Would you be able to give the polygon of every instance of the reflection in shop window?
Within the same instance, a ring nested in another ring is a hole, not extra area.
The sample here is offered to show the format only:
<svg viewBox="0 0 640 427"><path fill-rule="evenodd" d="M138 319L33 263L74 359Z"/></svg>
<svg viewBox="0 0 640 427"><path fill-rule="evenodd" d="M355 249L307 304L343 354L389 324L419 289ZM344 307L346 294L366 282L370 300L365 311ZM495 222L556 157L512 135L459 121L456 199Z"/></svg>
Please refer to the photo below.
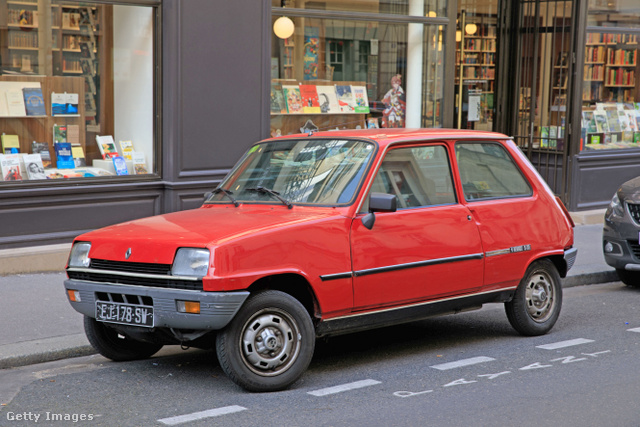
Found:
<svg viewBox="0 0 640 427"><path fill-rule="evenodd" d="M90 3L76 4L42 0L23 0L0 3L0 16L7 16L6 27L0 27L0 128L2 181L24 182L57 179L116 177L120 175L147 175L154 172L153 96L154 86L154 8Z"/></svg>

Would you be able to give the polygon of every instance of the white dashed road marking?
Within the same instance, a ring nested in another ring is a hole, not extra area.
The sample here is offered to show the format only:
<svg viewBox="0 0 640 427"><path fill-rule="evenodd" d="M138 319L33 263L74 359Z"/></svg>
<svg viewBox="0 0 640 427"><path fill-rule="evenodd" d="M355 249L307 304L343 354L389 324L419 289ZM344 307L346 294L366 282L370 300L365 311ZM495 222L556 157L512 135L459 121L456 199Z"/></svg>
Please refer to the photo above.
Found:
<svg viewBox="0 0 640 427"><path fill-rule="evenodd" d="M631 328L633 329L628 329L628 331L633 332L635 332L640 333L640 328Z"/></svg>
<svg viewBox="0 0 640 427"><path fill-rule="evenodd" d="M593 342L595 341L587 339L581 338L570 340L536 346L536 348L542 348L540 349L552 350L574 346Z"/></svg>
<svg viewBox="0 0 640 427"><path fill-rule="evenodd" d="M342 392L374 385L382 383L376 380L368 379L369 380L364 380L346 384L325 388L309 392L307 393L316 396L323 396Z"/></svg>
<svg viewBox="0 0 640 427"><path fill-rule="evenodd" d="M178 416L168 418L160 419L157 421L166 425L176 425L188 422L199 420L206 418L216 417L222 415L234 413L246 410L247 408L235 405L231 406L224 407Z"/></svg>
<svg viewBox="0 0 640 427"><path fill-rule="evenodd" d="M435 365L430 367L440 370L446 370L482 363L496 360L493 358L480 356L478 357L470 358L452 362Z"/></svg>

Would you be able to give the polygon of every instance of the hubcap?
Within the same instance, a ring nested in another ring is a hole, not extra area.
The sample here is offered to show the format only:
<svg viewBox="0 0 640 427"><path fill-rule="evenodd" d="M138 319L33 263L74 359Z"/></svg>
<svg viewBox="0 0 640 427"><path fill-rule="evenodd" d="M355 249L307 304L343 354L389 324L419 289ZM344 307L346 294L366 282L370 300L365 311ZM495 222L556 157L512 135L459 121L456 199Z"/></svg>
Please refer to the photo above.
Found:
<svg viewBox="0 0 640 427"><path fill-rule="evenodd" d="M541 272L532 275L527 285L525 298L528 312L532 319L537 322L545 322L553 313L556 301L552 281L546 273Z"/></svg>
<svg viewBox="0 0 640 427"><path fill-rule="evenodd" d="M259 311L251 317L244 327L241 339L243 362L254 372L263 376L271 376L280 374L289 368L297 358L299 352L301 337L295 320L287 313L282 310L274 308L270 308Z"/></svg>

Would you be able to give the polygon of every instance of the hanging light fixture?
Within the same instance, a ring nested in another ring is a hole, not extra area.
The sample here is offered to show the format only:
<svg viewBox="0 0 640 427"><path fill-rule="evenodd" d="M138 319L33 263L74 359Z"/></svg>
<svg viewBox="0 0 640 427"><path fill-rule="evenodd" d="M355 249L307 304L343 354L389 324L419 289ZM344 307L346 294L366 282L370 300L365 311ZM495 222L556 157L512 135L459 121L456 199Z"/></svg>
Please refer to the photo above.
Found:
<svg viewBox="0 0 640 427"><path fill-rule="evenodd" d="M295 28L293 21L289 18L285 16L282 16L275 20L273 27L273 30L276 36L282 39L286 39L292 36L294 32ZM285 6L285 0L282 0L281 5L283 9Z"/></svg>
<svg viewBox="0 0 640 427"><path fill-rule="evenodd" d="M465 26L465 32L470 35L472 35L476 33L477 29L477 25L474 23L470 23Z"/></svg>

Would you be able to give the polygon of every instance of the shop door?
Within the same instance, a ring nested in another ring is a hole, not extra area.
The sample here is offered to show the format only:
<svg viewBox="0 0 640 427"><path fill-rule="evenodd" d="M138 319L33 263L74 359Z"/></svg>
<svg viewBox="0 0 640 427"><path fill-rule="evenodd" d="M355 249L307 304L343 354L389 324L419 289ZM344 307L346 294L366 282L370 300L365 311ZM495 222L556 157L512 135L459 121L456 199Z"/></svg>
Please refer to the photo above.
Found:
<svg viewBox="0 0 640 427"><path fill-rule="evenodd" d="M568 165L571 140L579 140L579 135L572 137L568 121L572 107L572 78L574 67L574 37L576 6L573 1L559 1L523 0L518 3L518 12L519 20L516 24L515 56L513 62L515 70L514 94L516 98L512 108L509 133L526 154L552 189L566 204L568 197L568 180L570 176Z"/></svg>

